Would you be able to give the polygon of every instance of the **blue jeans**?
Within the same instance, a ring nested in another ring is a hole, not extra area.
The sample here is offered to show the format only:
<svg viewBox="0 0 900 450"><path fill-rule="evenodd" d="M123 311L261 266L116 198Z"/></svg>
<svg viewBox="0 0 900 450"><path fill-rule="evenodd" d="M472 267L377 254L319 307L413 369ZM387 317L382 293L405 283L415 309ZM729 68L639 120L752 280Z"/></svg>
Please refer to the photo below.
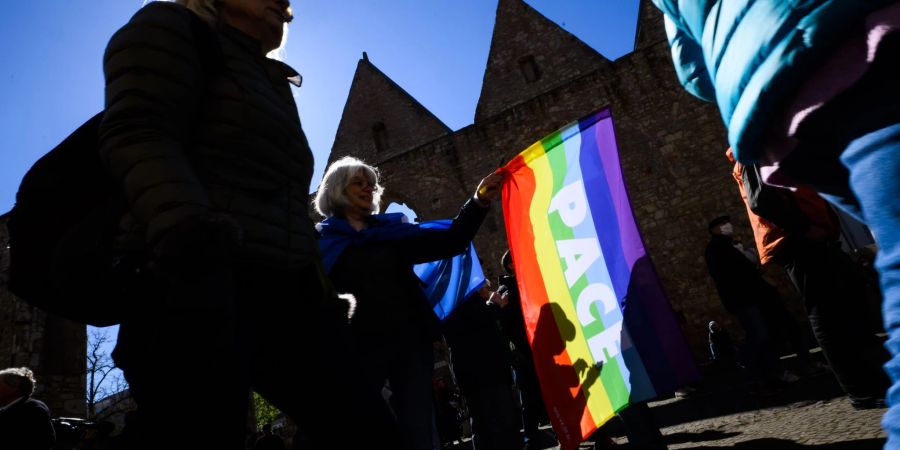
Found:
<svg viewBox="0 0 900 450"><path fill-rule="evenodd" d="M864 135L851 143L841 156L841 161L850 169L850 184L858 200L860 214L875 236L879 247L876 263L883 293L883 310L885 329L888 334L887 347L892 357L885 366L892 383L887 399L890 408L883 418L883 424L889 435L888 449L900 448L900 123Z"/></svg>
<svg viewBox="0 0 900 450"><path fill-rule="evenodd" d="M900 449L900 117L895 123L867 131L850 140L838 158L847 174L841 175L841 170L821 170L809 177L805 177L800 163L801 159L792 157L796 166L790 169L791 176L801 182L806 182L818 190L823 197L864 222L872 230L879 247L876 263L883 295L883 318L888 337L886 346L892 357L885 366L892 383L886 398L889 408L881 423L888 433L887 450ZM846 183L842 189L841 179Z"/></svg>
<svg viewBox="0 0 900 450"><path fill-rule="evenodd" d="M886 397L889 409L881 422L888 434L887 450L900 450L900 176L900 82L900 69L896 63L900 50L900 33L893 33L884 39L870 68L861 80L808 116L797 130L798 146L781 165L787 175L798 182L812 186L825 198L865 223L875 235L879 250L876 260L883 296L883 318L888 337L886 346L892 357L885 366L892 383Z"/></svg>

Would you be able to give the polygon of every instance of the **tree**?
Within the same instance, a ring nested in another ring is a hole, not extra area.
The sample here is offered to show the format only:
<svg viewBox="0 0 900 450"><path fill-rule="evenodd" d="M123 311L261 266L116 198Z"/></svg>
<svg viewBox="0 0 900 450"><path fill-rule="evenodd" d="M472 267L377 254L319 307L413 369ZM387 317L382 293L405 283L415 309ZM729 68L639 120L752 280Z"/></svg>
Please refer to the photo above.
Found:
<svg viewBox="0 0 900 450"><path fill-rule="evenodd" d="M253 404L255 413L257 429L261 429L263 425L270 423L277 419L280 414L281 416L281 411L269 403L261 396L257 393L253 391Z"/></svg>
<svg viewBox="0 0 900 450"><path fill-rule="evenodd" d="M92 328L89 331L86 371L87 379L87 402L89 419L95 419L97 414L96 406L99 401L129 388L121 372L117 370L111 356L105 349L112 343L107 330Z"/></svg>

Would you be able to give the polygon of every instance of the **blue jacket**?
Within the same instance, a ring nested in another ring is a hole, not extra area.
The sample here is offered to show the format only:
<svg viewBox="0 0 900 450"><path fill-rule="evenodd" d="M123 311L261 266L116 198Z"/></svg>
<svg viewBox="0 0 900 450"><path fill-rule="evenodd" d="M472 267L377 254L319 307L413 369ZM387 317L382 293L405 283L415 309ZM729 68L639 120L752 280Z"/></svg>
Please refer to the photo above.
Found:
<svg viewBox="0 0 900 450"><path fill-rule="evenodd" d="M744 163L754 163L759 157L768 120L777 119L796 88L825 57L870 13L897 0L652 0L665 13L665 23L676 71L680 81L691 94L708 101L716 101L729 132L729 140L737 159Z"/></svg>

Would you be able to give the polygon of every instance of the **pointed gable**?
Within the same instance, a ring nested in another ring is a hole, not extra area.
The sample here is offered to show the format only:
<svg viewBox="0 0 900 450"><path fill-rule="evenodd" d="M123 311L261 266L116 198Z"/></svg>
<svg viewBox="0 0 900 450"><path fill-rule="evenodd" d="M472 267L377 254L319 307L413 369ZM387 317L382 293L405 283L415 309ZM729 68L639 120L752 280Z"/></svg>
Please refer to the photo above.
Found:
<svg viewBox="0 0 900 450"><path fill-rule="evenodd" d="M408 93L371 63L365 53L358 64L337 132L329 160L332 161L346 155L358 157L370 163L376 163L388 157L411 149L453 132L449 128Z"/></svg>
<svg viewBox="0 0 900 450"><path fill-rule="evenodd" d="M640 0L638 15L638 21L636 30L635 47L635 51L667 40L666 34L663 21L663 13L649 0Z"/></svg>
<svg viewBox="0 0 900 450"><path fill-rule="evenodd" d="M532 98L579 76L594 71L610 62L582 41L542 15L522 0L499 0L490 50L475 118L476 123L521 102Z"/></svg>

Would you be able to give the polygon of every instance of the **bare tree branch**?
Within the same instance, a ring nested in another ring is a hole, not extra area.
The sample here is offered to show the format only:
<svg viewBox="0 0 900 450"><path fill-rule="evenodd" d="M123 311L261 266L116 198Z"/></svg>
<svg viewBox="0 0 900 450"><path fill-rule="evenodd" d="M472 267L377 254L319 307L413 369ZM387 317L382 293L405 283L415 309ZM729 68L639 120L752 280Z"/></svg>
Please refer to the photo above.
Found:
<svg viewBox="0 0 900 450"><path fill-rule="evenodd" d="M96 418L97 413L96 409L97 403L106 398L128 388L127 384L120 374L115 372L115 364L110 355L104 349L111 341L107 330L97 329L91 329L89 333L88 350L86 357L87 401L89 418Z"/></svg>

